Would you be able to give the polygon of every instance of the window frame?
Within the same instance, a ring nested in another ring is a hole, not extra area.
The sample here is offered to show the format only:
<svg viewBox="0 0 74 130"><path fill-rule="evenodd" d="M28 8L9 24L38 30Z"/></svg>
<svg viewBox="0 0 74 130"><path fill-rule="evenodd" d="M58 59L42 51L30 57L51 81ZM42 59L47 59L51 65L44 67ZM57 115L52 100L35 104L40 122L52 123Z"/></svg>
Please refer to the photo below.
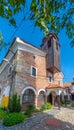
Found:
<svg viewBox="0 0 74 130"><path fill-rule="evenodd" d="M37 68L36 67L31 65L31 76L33 77L37 77ZM33 75L32 71L34 67L35 71L36 69L36 75Z"/></svg>
<svg viewBox="0 0 74 130"><path fill-rule="evenodd" d="M52 75L48 75L48 82L50 83L54 82L53 81ZM51 77L51 82L49 78L49 77Z"/></svg>
<svg viewBox="0 0 74 130"><path fill-rule="evenodd" d="M58 43L56 41L56 49L58 52L59 47L58 49Z"/></svg>
<svg viewBox="0 0 74 130"><path fill-rule="evenodd" d="M8 76L12 74L12 66L11 64L8 68ZM11 73L10 71L11 68Z"/></svg>
<svg viewBox="0 0 74 130"><path fill-rule="evenodd" d="M58 83L59 87L61 83L59 80Z"/></svg>
<svg viewBox="0 0 74 130"><path fill-rule="evenodd" d="M52 47L52 37L50 37L47 42L48 48L48 49Z"/></svg>
<svg viewBox="0 0 74 130"><path fill-rule="evenodd" d="M29 103L34 102L35 98L35 94L33 90L29 89L27 89L24 93L22 97L22 102L25 103ZM30 90L34 93L29 93L30 91ZM29 92L28 93L28 91L29 91ZM26 92L27 92L27 93L26 94ZM25 99L25 100L24 101L24 99Z"/></svg>
<svg viewBox="0 0 74 130"><path fill-rule="evenodd" d="M45 100L45 96L46 96L44 91L41 90L39 93L38 98L38 100Z"/></svg>

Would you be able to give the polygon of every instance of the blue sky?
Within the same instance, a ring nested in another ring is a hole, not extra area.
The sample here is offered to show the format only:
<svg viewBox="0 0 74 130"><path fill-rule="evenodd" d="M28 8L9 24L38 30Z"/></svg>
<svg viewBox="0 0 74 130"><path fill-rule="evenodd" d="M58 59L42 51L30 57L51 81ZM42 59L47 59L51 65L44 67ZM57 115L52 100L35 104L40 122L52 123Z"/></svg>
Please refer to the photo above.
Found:
<svg viewBox="0 0 74 130"><path fill-rule="evenodd" d="M16 30L16 28L11 26L8 21L0 17L0 32L2 33L4 40L4 42L10 43L11 44L14 37L17 36L34 45L38 47L40 47L41 41L42 43L42 39L44 36L42 30L41 32L39 28L33 26L33 22L29 21L22 22L20 27L19 27ZM74 48L71 48L70 43L70 39L68 39L67 34L66 36L65 30L61 30L61 31L58 35L60 44L61 44L60 54L61 64L61 68L64 75L64 79L63 80L64 82L68 82L72 81L72 79L74 76L74 63L73 58L74 60L73 56L74 58ZM6 46L5 49L4 47L0 53L0 62L1 62L4 55L6 54L7 50L7 48L10 46ZM21 21L22 17L22 13L20 19L18 14L17 17L17 25L19 26L19 25Z"/></svg>

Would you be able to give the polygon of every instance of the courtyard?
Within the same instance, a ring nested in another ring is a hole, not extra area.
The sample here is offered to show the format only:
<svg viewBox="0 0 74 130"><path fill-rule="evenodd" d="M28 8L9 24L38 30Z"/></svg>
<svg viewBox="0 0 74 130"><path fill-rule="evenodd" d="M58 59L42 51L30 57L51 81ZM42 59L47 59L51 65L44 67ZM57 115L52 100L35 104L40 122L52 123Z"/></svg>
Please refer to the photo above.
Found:
<svg viewBox="0 0 74 130"><path fill-rule="evenodd" d="M70 107L71 108L66 107L62 107L59 111L57 107L55 108L51 109L53 110L44 111L43 113L35 114L31 117L26 120L26 121L21 124L16 125L11 127L7 127L2 125L2 121L0 121L0 130L74 130L74 109Z"/></svg>

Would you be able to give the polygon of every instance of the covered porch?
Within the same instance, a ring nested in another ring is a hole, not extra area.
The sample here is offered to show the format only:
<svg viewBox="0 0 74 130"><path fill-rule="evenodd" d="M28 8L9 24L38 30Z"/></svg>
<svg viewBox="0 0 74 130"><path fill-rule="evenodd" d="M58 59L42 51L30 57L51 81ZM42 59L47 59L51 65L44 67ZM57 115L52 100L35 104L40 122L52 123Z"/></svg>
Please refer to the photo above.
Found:
<svg viewBox="0 0 74 130"><path fill-rule="evenodd" d="M60 86L59 86L56 84L51 84L46 88L47 98L47 102L50 102L52 105L57 106L60 102L65 100L65 97L66 93L64 89Z"/></svg>

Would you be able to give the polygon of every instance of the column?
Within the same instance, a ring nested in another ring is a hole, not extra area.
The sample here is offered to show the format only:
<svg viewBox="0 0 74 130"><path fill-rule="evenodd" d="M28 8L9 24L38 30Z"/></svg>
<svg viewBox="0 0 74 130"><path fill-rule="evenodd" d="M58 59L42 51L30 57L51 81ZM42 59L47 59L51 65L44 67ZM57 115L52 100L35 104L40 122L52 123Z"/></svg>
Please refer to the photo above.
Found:
<svg viewBox="0 0 74 130"><path fill-rule="evenodd" d="M36 95L35 98L35 105L37 109L38 103L38 95Z"/></svg>
<svg viewBox="0 0 74 130"><path fill-rule="evenodd" d="M60 109L60 95L57 95L57 97L58 109Z"/></svg>

